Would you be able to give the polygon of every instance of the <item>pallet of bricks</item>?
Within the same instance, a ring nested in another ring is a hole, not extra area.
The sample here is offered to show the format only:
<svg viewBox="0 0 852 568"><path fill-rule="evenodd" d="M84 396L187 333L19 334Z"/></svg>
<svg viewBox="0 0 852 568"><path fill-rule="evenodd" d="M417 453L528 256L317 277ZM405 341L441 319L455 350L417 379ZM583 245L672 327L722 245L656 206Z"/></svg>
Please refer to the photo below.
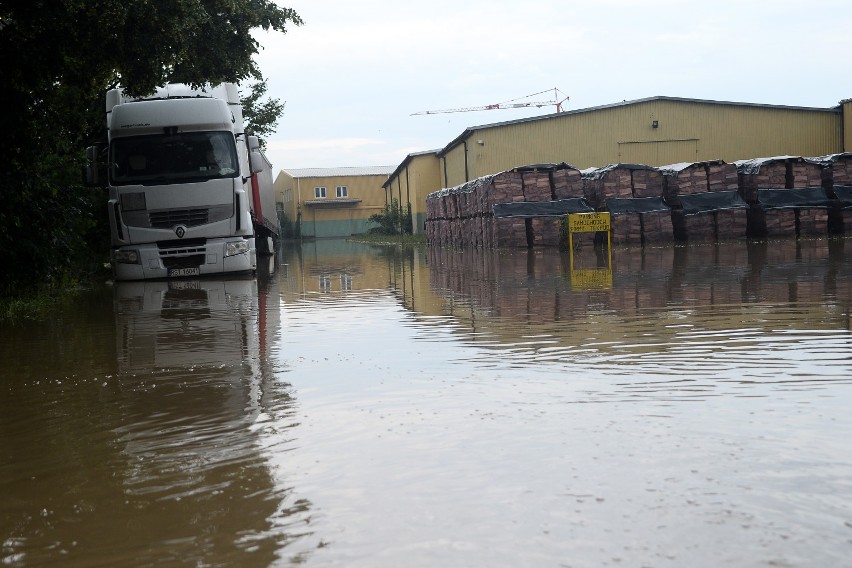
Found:
<svg viewBox="0 0 852 568"><path fill-rule="evenodd" d="M555 216L527 217L523 216L495 218L492 213L494 205L509 203L523 203L548 202L556 199L583 198L583 188L582 177L578 169L565 163L556 165L550 164L525 166L497 174L489 178L479 189L481 193L481 204L486 222L486 246L507 247L560 246L562 237L560 230L563 217Z"/></svg>
<svg viewBox="0 0 852 568"><path fill-rule="evenodd" d="M583 184L581 172L575 167L563 163L558 165L528 166L514 169L521 174L525 202L539 202L575 198L583 198ZM564 216L557 217L532 217L529 222L530 246L559 246L564 244L565 235L562 234ZM590 243L593 236L589 235Z"/></svg>
<svg viewBox="0 0 852 568"><path fill-rule="evenodd" d="M829 196L837 200L836 204L830 211L830 225L834 232L839 233L852 234L852 153L848 152L826 157L826 184L830 189Z"/></svg>
<svg viewBox="0 0 852 568"><path fill-rule="evenodd" d="M510 171L481 177L461 185L431 193L427 197L427 238L429 243L444 246L487 248L502 247L558 246L563 237L560 230L563 216L522 216L495 218L493 212L494 205L510 203L549 202L555 199L583 198L583 179L578 169L563 163L519 167Z"/></svg>
<svg viewBox="0 0 852 568"><path fill-rule="evenodd" d="M455 187L442 189L427 196L427 228L427 238L430 244L463 248L476 247L493 247L494 233L493 219L489 219L490 214L490 204L495 198L522 201L524 196L513 194L512 184L498 181L496 194L493 188L495 175L478 178Z"/></svg>
<svg viewBox="0 0 852 568"><path fill-rule="evenodd" d="M739 239L746 236L747 228L747 204L740 199L738 173L736 164L728 164L721 160L674 164L660 167L664 180L664 199L672 208L672 221L675 238L679 240L706 242L730 239Z"/></svg>
<svg viewBox="0 0 852 568"><path fill-rule="evenodd" d="M611 211L611 238L613 244L632 244L666 242L673 241L673 233L670 209L657 206L646 207L652 200L662 206L663 184L662 172L649 166L630 164L614 164L599 169L583 171L584 193L587 200L598 211ZM636 200L634 210L651 209L662 209L654 211L622 213L611 206L616 203L629 207L630 203L624 200Z"/></svg>
<svg viewBox="0 0 852 568"><path fill-rule="evenodd" d="M502 203L519 203L524 201L522 173L514 171L508 171L497 174L488 183L484 185L482 198L485 206L491 210L494 205ZM488 241L492 246L501 247L528 247L527 238L526 219L520 217L508 218L494 218L492 213L490 219Z"/></svg>
<svg viewBox="0 0 852 568"><path fill-rule="evenodd" d="M748 235L754 237L783 237L824 235L828 233L829 207L824 203L823 174L824 167L819 160L790 156L782 156L739 161L735 163L739 172L741 197L749 204L748 225ZM784 206L777 206L778 202L784 201L784 194L775 192L796 189L802 196L798 202L791 200ZM806 197L808 192L813 198Z"/></svg>
<svg viewBox="0 0 852 568"><path fill-rule="evenodd" d="M516 168L521 174L525 202L537 202L552 201L554 197L551 180L551 175L554 167L529 166L524 168ZM556 217L529 217L528 246L559 246L559 230L561 218Z"/></svg>
<svg viewBox="0 0 852 568"><path fill-rule="evenodd" d="M447 214L446 189L432 193L427 196L427 224L430 244L443 245L447 244L448 221Z"/></svg>
<svg viewBox="0 0 852 568"><path fill-rule="evenodd" d="M426 197L426 214L425 231L427 242L430 244L437 244L437 238L438 220L439 216L438 211L439 201L433 192Z"/></svg>

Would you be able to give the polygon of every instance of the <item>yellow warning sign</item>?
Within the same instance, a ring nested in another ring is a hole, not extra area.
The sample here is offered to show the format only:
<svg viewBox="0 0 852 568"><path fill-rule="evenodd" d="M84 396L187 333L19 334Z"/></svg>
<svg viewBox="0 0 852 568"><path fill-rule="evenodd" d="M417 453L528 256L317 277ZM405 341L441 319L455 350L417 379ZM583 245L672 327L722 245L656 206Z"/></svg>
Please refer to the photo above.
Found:
<svg viewBox="0 0 852 568"><path fill-rule="evenodd" d="M573 288L591 289L598 288L612 288L612 269L587 269L585 270L571 270L571 284Z"/></svg>
<svg viewBox="0 0 852 568"><path fill-rule="evenodd" d="M600 212L598 213L586 213L568 214L569 262L572 282L572 286L581 287L611 287L612 281L611 221L609 212ZM574 233L587 233L590 232L607 232L607 247L608 259L607 270L574 270L574 242L573 237Z"/></svg>
<svg viewBox="0 0 852 568"><path fill-rule="evenodd" d="M568 214L569 233L573 233L610 231L610 213L606 212L600 212L598 213L586 213Z"/></svg>

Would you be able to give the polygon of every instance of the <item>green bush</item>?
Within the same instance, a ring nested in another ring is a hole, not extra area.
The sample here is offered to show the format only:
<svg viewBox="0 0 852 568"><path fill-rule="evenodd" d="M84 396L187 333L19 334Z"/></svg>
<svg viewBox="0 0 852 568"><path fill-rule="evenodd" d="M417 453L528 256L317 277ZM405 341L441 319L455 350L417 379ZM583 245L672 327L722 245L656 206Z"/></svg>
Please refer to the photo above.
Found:
<svg viewBox="0 0 852 568"><path fill-rule="evenodd" d="M369 230L370 234L388 235L411 234L412 230L410 203L405 209L400 205L396 199L392 199L390 203L386 204L381 213L373 214L368 220L378 225Z"/></svg>

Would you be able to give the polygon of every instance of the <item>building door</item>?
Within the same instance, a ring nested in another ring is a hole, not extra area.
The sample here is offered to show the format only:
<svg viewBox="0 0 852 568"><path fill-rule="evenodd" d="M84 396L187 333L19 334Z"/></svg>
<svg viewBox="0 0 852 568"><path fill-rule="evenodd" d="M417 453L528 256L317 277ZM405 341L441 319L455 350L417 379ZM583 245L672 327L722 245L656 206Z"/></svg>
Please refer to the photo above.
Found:
<svg viewBox="0 0 852 568"><path fill-rule="evenodd" d="M646 141L630 142L618 142L619 162L654 166L658 166L684 162L698 162L698 139L682 139L680 140Z"/></svg>

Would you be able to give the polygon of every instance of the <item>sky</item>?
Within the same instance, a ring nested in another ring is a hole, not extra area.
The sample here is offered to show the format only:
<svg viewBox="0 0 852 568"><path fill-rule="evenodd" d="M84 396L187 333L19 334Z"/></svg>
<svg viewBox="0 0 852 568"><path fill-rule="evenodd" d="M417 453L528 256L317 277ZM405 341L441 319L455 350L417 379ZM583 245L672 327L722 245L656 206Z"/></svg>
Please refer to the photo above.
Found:
<svg viewBox="0 0 852 568"><path fill-rule="evenodd" d="M852 13L847 0L776 1L738 0L582 0L483 0L411 2L396 0L276 0L279 5L295 9L305 23L284 33L258 31L255 36L263 47L255 59L269 86L268 95L287 103L274 135L267 136L267 154L275 170L320 167L397 166L411 153L443 148L468 127L555 113L555 106L414 115L421 111L476 107L511 101L547 101L567 97L562 110L573 110L656 96L826 108L852 96Z"/></svg>

